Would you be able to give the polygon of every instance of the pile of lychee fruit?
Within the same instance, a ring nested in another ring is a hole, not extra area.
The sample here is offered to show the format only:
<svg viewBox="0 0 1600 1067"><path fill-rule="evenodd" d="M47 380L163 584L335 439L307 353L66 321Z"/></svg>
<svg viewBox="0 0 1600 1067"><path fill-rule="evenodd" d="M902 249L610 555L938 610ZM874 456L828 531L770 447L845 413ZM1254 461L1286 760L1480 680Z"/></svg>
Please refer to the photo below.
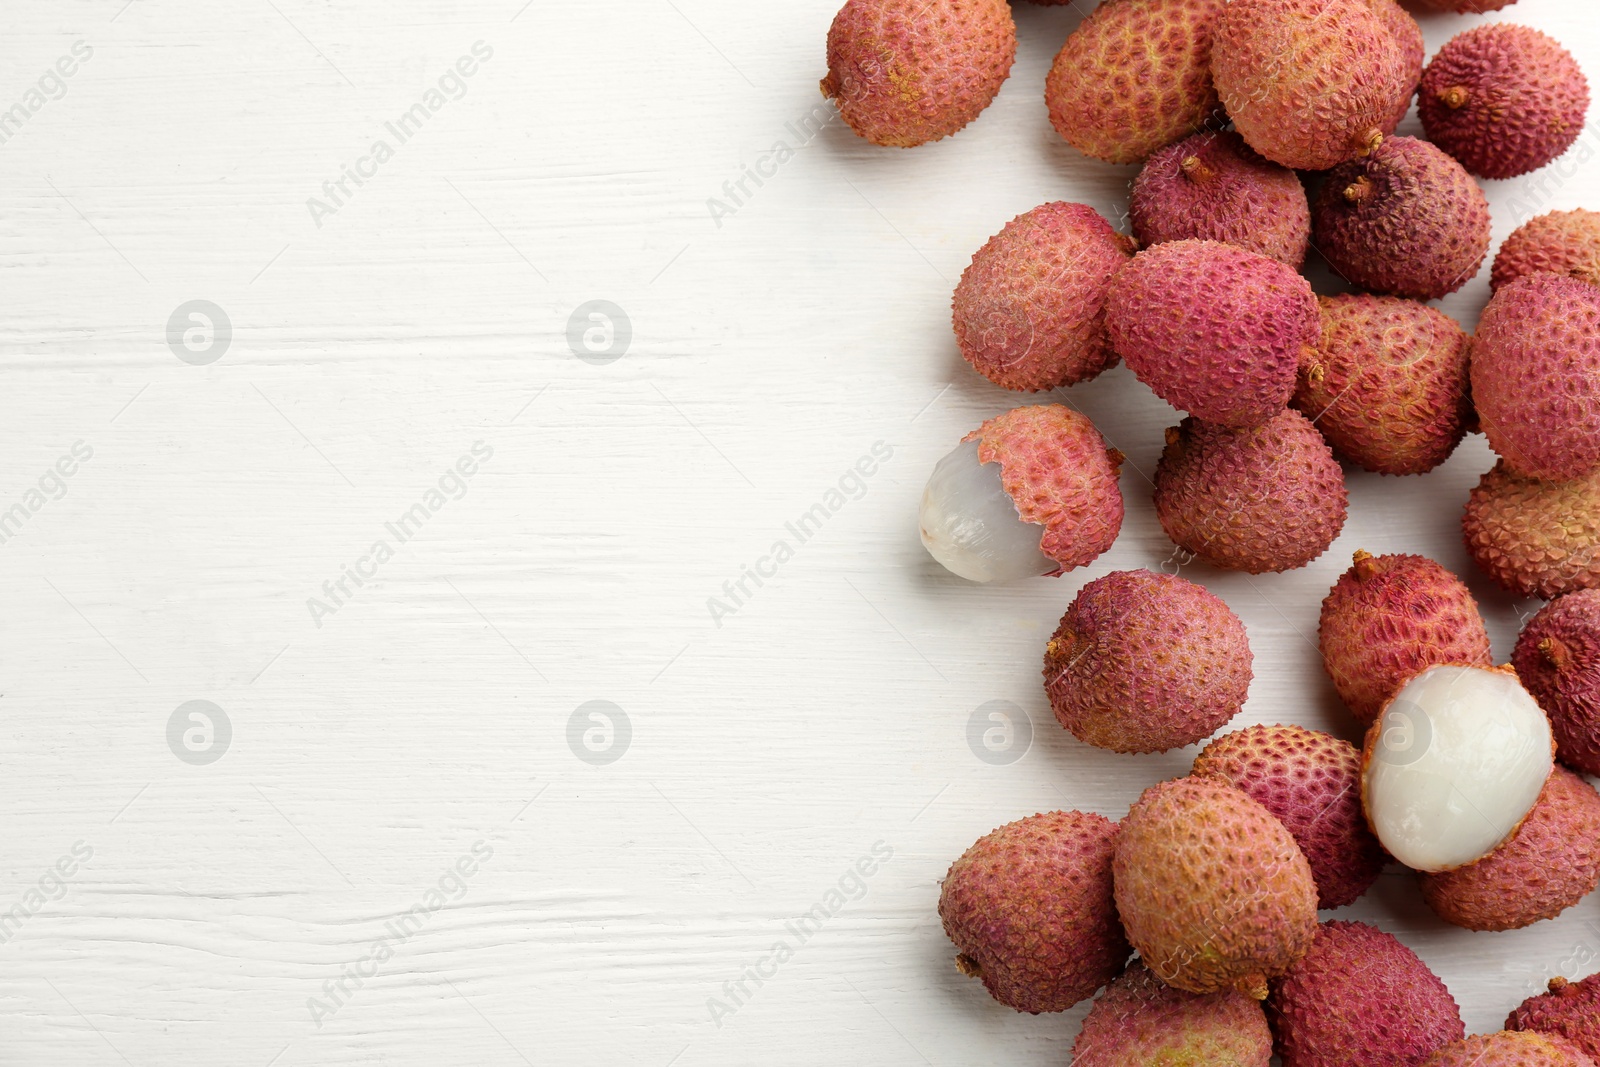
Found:
<svg viewBox="0 0 1600 1067"><path fill-rule="evenodd" d="M1475 179L1526 175L1568 152L1583 129L1590 92L1572 54L1539 30L1500 21L1463 31L1427 62L1418 22L1394 0L1103 0L1067 38L1043 86L1049 121L1070 145L1099 160L1143 165L1132 185L1127 236L1085 204L1049 202L1014 219L976 252L953 295L954 335L967 362L996 386L1027 393L1092 379L1118 361L1180 413L1154 476L1155 515L1176 546L1217 568L1259 574L1302 567L1326 551L1347 518L1343 462L1385 475L1422 475L1444 462L1468 432L1482 432L1500 459L1466 501L1462 533L1473 560L1509 593L1551 600L1524 628L1510 664L1495 667L1479 607L1459 577L1423 556L1358 554L1322 604L1319 646L1330 680L1366 734L1363 746L1296 725L1256 726L1212 737L1241 711L1255 667L1243 624L1221 599L1187 578L1141 570L1113 572L1082 587L1044 651L1045 688L1057 719L1081 742L1122 753L1162 752L1207 740L1188 776L1149 787L1120 822L1072 810L1023 817L982 837L949 868L938 906L960 970L1018 1012L1059 1012L1097 994L1073 1050L1075 1067L1197 1064L1264 1067L1275 1052L1286 1066L1600 1065L1600 975L1551 987L1513 1010L1500 1033L1467 1037L1456 1001L1411 949L1370 925L1317 919L1363 895L1390 861L1416 870L1423 899L1442 920L1475 931L1511 930L1554 917L1600 886L1600 794L1581 775L1600 776L1600 213L1578 210L1533 218L1501 245L1476 336L1425 302L1454 292L1479 272L1490 250L1489 206ZM944 568L976 582L1059 574L1097 559L1121 531L1120 456L1070 403L1021 406L982 424L936 466L921 503L921 538ZM1007 0L848 0L829 31L824 89L854 132L876 144L909 147L956 133L989 105L1012 68L1017 36ZM1300 272L1310 247L1359 292L1319 298ZM1516 0L1414 0L1430 10L1480 14ZM1415 99L1426 140L1394 134Z"/></svg>

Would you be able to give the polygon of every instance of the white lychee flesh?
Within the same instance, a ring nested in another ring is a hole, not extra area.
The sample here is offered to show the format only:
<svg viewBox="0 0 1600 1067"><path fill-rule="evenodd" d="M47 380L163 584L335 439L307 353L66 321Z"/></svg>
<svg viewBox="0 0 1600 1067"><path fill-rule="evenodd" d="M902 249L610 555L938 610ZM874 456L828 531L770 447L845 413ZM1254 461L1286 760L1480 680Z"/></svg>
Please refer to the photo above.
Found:
<svg viewBox="0 0 1600 1067"><path fill-rule="evenodd" d="M964 442L938 462L925 488L919 515L922 542L934 559L954 574L974 582L1002 581L1054 573L1061 565L1043 553L1040 546L1045 527L1024 521L1002 485L1000 464L979 462L977 439Z"/></svg>
<svg viewBox="0 0 1600 1067"><path fill-rule="evenodd" d="M1420 673L1399 690L1369 734L1362 786L1368 820L1384 847L1400 862L1420 871L1438 872L1468 865L1486 856L1514 833L1535 803L1553 767L1552 731L1544 712L1511 672L1464 666L1438 666Z"/></svg>

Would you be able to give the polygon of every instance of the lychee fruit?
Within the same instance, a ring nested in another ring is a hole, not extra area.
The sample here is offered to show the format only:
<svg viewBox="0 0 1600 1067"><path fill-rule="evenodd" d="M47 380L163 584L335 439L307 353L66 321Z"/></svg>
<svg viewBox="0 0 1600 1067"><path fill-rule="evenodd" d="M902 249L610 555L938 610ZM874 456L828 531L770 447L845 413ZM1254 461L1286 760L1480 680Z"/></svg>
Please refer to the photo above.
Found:
<svg viewBox="0 0 1600 1067"><path fill-rule="evenodd" d="M1419 113L1428 139L1459 160L1469 173L1487 178L1507 179L1531 172L1556 159L1572 145L1583 128L1589 97L1586 78L1573 56L1554 39L1533 28L1509 23L1492 23L1471 28L1448 41L1427 66L1419 94Z"/></svg>
<svg viewBox="0 0 1600 1067"><path fill-rule="evenodd" d="M1217 25L1212 58L1213 78L1227 112L1246 141L1267 159L1300 170L1326 170L1375 148L1413 86L1406 49L1367 0L1232 0Z"/></svg>
<svg viewBox="0 0 1600 1067"><path fill-rule="evenodd" d="M1286 409L1262 425L1247 429L1231 429L1189 418L1167 432L1167 444L1156 469L1154 497L1158 520L1175 545L1219 568L1256 574L1301 567L1323 553L1339 534L1347 514L1347 494L1342 470L1317 429L1300 413Z"/></svg>
<svg viewBox="0 0 1600 1067"><path fill-rule="evenodd" d="M1234 131L1199 133L1159 150L1149 158L1133 182L1129 210L1134 236L1145 246L1192 239L1223 242L1275 259L1298 271L1303 262L1310 235L1309 206L1301 180L1292 170L1262 158Z"/></svg>
<svg viewBox="0 0 1600 1067"><path fill-rule="evenodd" d="M1293 725L1259 725L1228 733L1210 742L1196 759L1192 774L1222 779L1260 803L1290 831L1309 863L1317 888L1321 910L1350 905L1372 886L1388 858L1366 824L1360 800L1360 753L1352 744L1331 735Z"/></svg>
<svg viewBox="0 0 1600 1067"><path fill-rule="evenodd" d="M1548 715L1557 744L1557 759L1586 775L1600 776L1600 590L1589 589L1570 593L1547 604L1530 620L1518 638L1511 661L1522 682Z"/></svg>
<svg viewBox="0 0 1600 1067"><path fill-rule="evenodd" d="M1549 599L1576 590L1600 586L1600 470L1568 482L1542 482L1513 473L1502 460L1471 491L1463 517L1463 534L1467 548L1480 569L1514 595Z"/></svg>
<svg viewBox="0 0 1600 1067"><path fill-rule="evenodd" d="M1161 244L1140 253L1114 278L1107 300L1107 326L1114 350L1141 381L1174 407L1216 424L1235 427L1260 425L1282 410L1292 393L1302 352L1316 343L1320 330L1317 304L1307 281L1284 263L1238 247L1214 241L1186 240Z"/></svg>
<svg viewBox="0 0 1600 1067"><path fill-rule="evenodd" d="M1426 55L1426 47L1421 28L1416 19L1395 0L1370 0L1373 12L1390 32L1399 46L1406 75L1404 92L1390 118L1381 128L1385 136L1391 134L1408 113L1416 90L1421 81Z"/></svg>
<svg viewBox="0 0 1600 1067"><path fill-rule="evenodd" d="M1465 1029L1458 1005L1441 980L1403 942L1367 924L1332 920L1319 926L1311 950L1273 985L1266 1007L1283 1067L1411 1067L1435 1050L1462 1037Z"/></svg>
<svg viewBox="0 0 1600 1067"><path fill-rule="evenodd" d="M1502 243L1492 266L1491 285L1497 290L1526 275L1546 271L1600 283L1600 212L1576 209L1569 211L1558 211L1535 217L1512 232Z"/></svg>
<svg viewBox="0 0 1600 1067"><path fill-rule="evenodd" d="M847 124L859 135L878 145L908 147L943 138L963 128L992 102L1011 69L1016 49L1015 27L1007 0L847 0L832 22L827 39L828 75L820 82L823 95L834 100Z"/></svg>
<svg viewBox="0 0 1600 1067"><path fill-rule="evenodd" d="M1444 664L1492 666L1490 641L1478 605L1467 586L1453 573L1427 557L1403 554L1376 556L1358 550L1352 566L1339 578L1322 604L1319 627L1319 645L1325 668L1339 695L1359 723L1369 726L1404 683L1426 668Z"/></svg>
<svg viewBox="0 0 1600 1067"><path fill-rule="evenodd" d="M1543 272L1515 281L1496 292L1482 313L1474 343L1471 371L1472 397L1488 442L1514 472L1548 481L1564 481L1583 476L1600 465L1600 285Z"/></svg>
<svg viewBox="0 0 1600 1067"><path fill-rule="evenodd" d="M1046 647L1044 662L1045 687L1057 719L1080 741L1117 752L1158 752L1191 744L1211 734L1241 711L1252 676L1252 657L1243 623L1222 600L1201 586L1174 575L1135 570L1114 572L1089 583L1079 591Z"/></svg>
<svg viewBox="0 0 1600 1067"><path fill-rule="evenodd" d="M1309 949L1316 929L1316 887L1308 863L1288 830L1258 802L1217 779L1191 777L1160 783L1146 790L1123 820L1114 858L1115 901L1127 935L1145 963L1164 983L1190 992L1207 993L1231 989L1260 1000L1266 996L1268 979L1282 974Z"/></svg>
<svg viewBox="0 0 1600 1067"><path fill-rule="evenodd" d="M1293 406L1310 417L1339 456L1376 473L1399 475L1425 473L1446 460L1463 437L1472 409L1468 387L1471 338L1452 318L1429 306L1399 297L1356 294L1319 297L1322 328L1321 344L1302 362Z"/></svg>
<svg viewBox="0 0 1600 1067"><path fill-rule="evenodd" d="M1594 1062L1574 1045L1555 1035L1502 1031L1487 1035L1472 1035L1439 1049L1419 1063L1419 1067L1595 1067Z"/></svg>
<svg viewBox="0 0 1600 1067"><path fill-rule="evenodd" d="M1454 871L1422 875L1421 886L1424 899L1439 917L1455 925L1478 931L1497 931L1521 928L1558 915L1600 886L1600 793L1571 771L1557 766L1548 778L1540 796L1516 833L1486 858Z"/></svg>
<svg viewBox="0 0 1600 1067"><path fill-rule="evenodd" d="M1553 767L1553 742L1548 719L1511 669L1453 665L1428 667L1403 685L1368 732L1363 753L1362 795L1368 822L1386 850L1400 862L1422 872L1449 871L1478 862L1512 837L1537 802Z"/></svg>
<svg viewBox="0 0 1600 1067"><path fill-rule="evenodd" d="M1260 1003L1235 991L1193 994L1166 985L1137 960L1095 1000L1073 1045L1071 1067L1268 1067L1272 1053L1272 1037Z"/></svg>
<svg viewBox="0 0 1600 1067"><path fill-rule="evenodd" d="M1093 378L1116 361L1105 330L1104 305L1112 277L1126 264L1135 242L1117 233L1097 211L1083 204L1056 202L1039 206L1013 219L975 254L953 294L954 329L964 358L991 382L1020 392L1053 389Z"/></svg>
<svg viewBox="0 0 1600 1067"><path fill-rule="evenodd" d="M1086 155L1113 163L1132 163L1208 124L1224 122L1209 68L1214 26L1227 0L1107 0L1094 8L1068 37L1047 75L1045 94L1050 120L1062 137Z"/></svg>
<svg viewBox="0 0 1600 1067"><path fill-rule="evenodd" d="M1487 254L1490 238L1490 217L1485 193L1455 159L1427 142L1408 137L1390 137L1365 157L1340 165L1327 175L1312 202L1313 242L1334 269L1353 284L1372 291L1432 300L1457 290L1475 275Z"/></svg>
<svg viewBox="0 0 1600 1067"><path fill-rule="evenodd" d="M1506 1030L1539 1032L1565 1039L1592 1058L1600 1056L1600 975L1592 975L1578 982L1570 982L1562 977L1552 978L1548 984L1548 992L1529 998L1510 1013L1505 1024Z"/></svg>
<svg viewBox="0 0 1600 1067"><path fill-rule="evenodd" d="M1124 508L1117 476L1124 456L1108 446L1088 417L1061 404L1019 407L985 422L937 465L925 489L920 510L920 535L930 554L951 572L972 581L1006 580L1032 575L1057 575L1090 562L1111 546L1120 530Z"/></svg>
<svg viewBox="0 0 1600 1067"><path fill-rule="evenodd" d="M1102 816L1074 811L1054 811L1011 822L980 838L952 865L942 884L938 909L946 933L959 951L955 963L962 974L979 977L994 999L1022 1013L1061 1012L1083 1000L1121 972L1130 952L1114 907L1112 864L1119 826Z"/></svg>

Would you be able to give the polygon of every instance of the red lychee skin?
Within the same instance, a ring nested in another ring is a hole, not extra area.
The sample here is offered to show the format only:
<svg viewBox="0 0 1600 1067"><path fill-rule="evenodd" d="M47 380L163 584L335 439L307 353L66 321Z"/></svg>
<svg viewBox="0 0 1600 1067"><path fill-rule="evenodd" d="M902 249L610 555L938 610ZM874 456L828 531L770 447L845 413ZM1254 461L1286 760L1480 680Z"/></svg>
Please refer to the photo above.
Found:
<svg viewBox="0 0 1600 1067"><path fill-rule="evenodd" d="M1592 975L1578 982L1570 982L1560 976L1550 980L1547 993L1531 997L1510 1013L1505 1024L1506 1030L1538 1032L1565 1039L1591 1058L1600 1056L1600 975Z"/></svg>
<svg viewBox="0 0 1600 1067"><path fill-rule="evenodd" d="M1409 112L1417 88L1421 81L1426 55L1426 46L1421 29L1415 18L1394 0L1370 0L1373 12L1390 32L1400 47L1405 71L1405 90L1390 118L1381 128L1385 136L1390 135Z"/></svg>
<svg viewBox="0 0 1600 1067"><path fill-rule="evenodd" d="M1341 165L1328 174L1312 203L1313 243L1336 271L1353 284L1372 291L1432 300L1455 291L1474 277L1486 257L1490 240L1490 216L1485 193L1457 161L1430 143L1408 137L1388 137L1367 157Z"/></svg>
<svg viewBox="0 0 1600 1067"><path fill-rule="evenodd" d="M1544 481L1566 481L1586 475L1600 465L1600 286L1560 275L1541 273L1515 281L1494 294L1481 316L1474 342L1471 372L1472 397L1488 442L1512 470Z"/></svg>
<svg viewBox="0 0 1600 1067"><path fill-rule="evenodd" d="M1246 430L1232 430L1190 418L1167 432L1167 445L1157 466L1154 497L1158 520L1175 544L1221 569L1259 573L1297 568L1320 556L1340 533L1347 514L1348 500L1342 470L1323 438L1303 415L1286 409L1265 424Z"/></svg>
<svg viewBox="0 0 1600 1067"><path fill-rule="evenodd" d="M1317 350L1302 362L1293 406L1311 418L1339 456L1376 473L1399 475L1425 473L1446 460L1463 438L1472 409L1468 385L1471 338L1453 319L1432 307L1403 298L1354 294L1319 298L1323 336Z"/></svg>
<svg viewBox="0 0 1600 1067"><path fill-rule="evenodd" d="M1421 876L1421 891L1426 902L1443 920L1475 931L1497 931L1521 928L1558 915L1600 886L1600 793L1566 768L1555 767L1540 796L1515 834L1482 860L1459 869Z"/></svg>
<svg viewBox="0 0 1600 1067"><path fill-rule="evenodd" d="M1600 213L1583 209L1547 213L1532 219L1511 233L1502 244L1492 266L1491 287L1497 290L1524 276L1539 272L1551 272L1600 283Z"/></svg>
<svg viewBox="0 0 1600 1067"><path fill-rule="evenodd" d="M1333 921L1321 924L1310 951L1281 978L1273 982L1266 1008L1283 1067L1412 1067L1438 1048L1461 1038L1465 1031L1459 1008L1442 981L1410 949L1390 935L1364 923Z"/></svg>
<svg viewBox="0 0 1600 1067"><path fill-rule="evenodd" d="M1056 57L1046 81L1045 99L1053 127L1073 146L1089 156L1114 163L1132 163L1210 123L1223 120L1210 72L1211 43L1215 24L1225 6L1225 0L1107 0L1093 9L1068 39Z"/></svg>
<svg viewBox="0 0 1600 1067"><path fill-rule="evenodd" d="M1297 368L1305 350L1315 345L1321 330L1317 306L1308 282L1285 264L1253 252L1215 241L1184 240L1161 244L1140 253L1113 280L1106 303L1107 329L1114 349L1138 378L1174 407L1216 424L1235 427L1259 426L1283 409L1293 391Z"/></svg>
<svg viewBox="0 0 1600 1067"><path fill-rule="evenodd" d="M1303 263L1310 235L1309 206L1303 185L1294 171L1263 159L1233 131L1198 133L1153 154L1133 182L1130 201L1130 217L1134 234L1142 246L1192 239L1222 242L1264 255L1297 270Z"/></svg>
<svg viewBox="0 0 1600 1067"><path fill-rule="evenodd" d="M1208 1067L1268 1067L1272 1053L1272 1037L1260 1003L1233 991L1200 995L1168 987L1138 960L1094 1002L1073 1045L1071 1067L1158 1067L1162 1065L1204 1065Z"/></svg>
<svg viewBox="0 0 1600 1067"><path fill-rule="evenodd" d="M1352 566L1339 578L1322 604L1319 627L1319 645L1325 668L1341 698L1361 726L1370 726L1401 687L1414 676L1429 667L1452 664L1486 667L1493 666L1489 637L1477 603L1463 581L1430 558L1404 554L1374 556L1358 550Z"/></svg>
<svg viewBox="0 0 1600 1067"><path fill-rule="evenodd" d="M1549 599L1578 590L1600 586L1600 470L1568 482L1542 482L1513 473L1502 459L1471 492L1463 516L1463 540L1477 565L1500 585L1517 596Z"/></svg>
<svg viewBox="0 0 1600 1067"><path fill-rule="evenodd" d="M1292 725L1250 726L1214 739L1204 748L1193 765L1192 774L1220 778L1253 798L1284 824L1305 854L1317 885L1320 910L1344 907L1357 899L1375 883L1388 857L1368 827L1361 803L1360 780L1361 753L1351 744L1331 735Z"/></svg>
<svg viewBox="0 0 1600 1067"><path fill-rule="evenodd" d="M978 371L997 385L1022 392L1050 389L1091 379L1116 362L1105 330L1103 305L1112 279L1132 254L1133 240L1115 232L1103 217L1086 205L1054 201L1015 217L976 253L954 292L953 323L963 356Z"/></svg>
<svg viewBox="0 0 1600 1067"><path fill-rule="evenodd" d="M1233 0L1216 27L1211 71L1224 106L1245 140L1266 158L1299 170L1325 170L1373 149L1413 87L1406 49L1367 0Z"/></svg>
<svg viewBox="0 0 1600 1067"><path fill-rule="evenodd" d="M1243 623L1219 597L1181 577L1142 570L1111 573L1082 587L1047 646L1044 662L1045 686L1057 720L1082 742L1119 752L1160 752L1194 743L1220 728L1242 709L1252 677L1252 657Z"/></svg>
<svg viewBox="0 0 1600 1067"><path fill-rule="evenodd" d="M1557 745L1557 758L1563 763L1587 775L1600 776L1600 589L1573 591L1549 603L1531 619L1518 638L1511 662L1523 684L1548 714Z"/></svg>
<svg viewBox="0 0 1600 1067"><path fill-rule="evenodd" d="M1419 113L1429 139L1462 162L1467 171L1484 178L1505 179L1528 173L1556 159L1573 144L1583 127L1589 99L1587 82L1574 57L1555 40L1534 28L1508 23L1492 23L1471 28L1450 40L1435 56L1424 73L1419 95Z"/></svg>
<svg viewBox="0 0 1600 1067"><path fill-rule="evenodd" d="M835 100L846 123L858 134L876 145L909 147L945 137L963 128L992 102L1011 69L1016 49L1015 28L1007 0L847 0L829 27L827 50L828 74L820 84L824 96Z"/></svg>
<svg viewBox="0 0 1600 1067"><path fill-rule="evenodd" d="M1502 1031L1491 1035L1473 1035L1440 1049L1421 1062L1420 1067L1595 1067L1595 1063L1575 1045L1556 1035Z"/></svg>
<svg viewBox="0 0 1600 1067"><path fill-rule="evenodd" d="M1056 811L1009 823L980 838L951 867L942 885L938 910L946 933L958 948L957 967L963 974L980 977L993 998L1022 1013L1060 1012L1085 999L1121 972L1130 952L1114 906L1112 864L1119 826L1099 815Z"/></svg>
<svg viewBox="0 0 1600 1067"><path fill-rule="evenodd" d="M1043 526L1040 550L1061 565L1055 575L1090 563L1113 544L1120 530L1124 509L1118 479L1123 454L1107 447L1102 436L1086 416L1062 404L1020 407L989 420L962 440L977 440L979 463L1000 463L1002 484L1023 521Z"/></svg>

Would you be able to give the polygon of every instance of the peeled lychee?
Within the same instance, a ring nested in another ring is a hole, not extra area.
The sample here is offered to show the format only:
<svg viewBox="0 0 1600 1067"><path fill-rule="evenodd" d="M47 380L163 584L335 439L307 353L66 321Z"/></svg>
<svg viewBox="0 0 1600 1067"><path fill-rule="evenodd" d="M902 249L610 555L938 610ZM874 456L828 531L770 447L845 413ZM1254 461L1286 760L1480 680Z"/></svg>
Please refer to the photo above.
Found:
<svg viewBox="0 0 1600 1067"><path fill-rule="evenodd" d="M1165 985L1137 960L1096 999L1073 1045L1070 1067L1268 1067L1272 1053L1272 1037L1260 1003L1233 990L1201 995L1187 992Z"/></svg>
<svg viewBox="0 0 1600 1067"><path fill-rule="evenodd" d="M1044 683L1057 719L1082 742L1119 752L1156 752L1191 744L1211 734L1241 711L1252 675L1252 656L1242 622L1223 601L1203 587L1176 576L1139 570L1114 572L1083 586L1045 649Z"/></svg>
<svg viewBox="0 0 1600 1067"><path fill-rule="evenodd" d="M1571 982L1561 977L1551 978L1547 993L1528 998L1508 1016L1505 1025L1507 1030L1538 1032L1563 1038L1592 1058L1600 1055L1600 975L1592 975L1578 982Z"/></svg>
<svg viewBox="0 0 1600 1067"><path fill-rule="evenodd" d="M1317 350L1302 363L1293 405L1312 419L1338 455L1376 473L1400 475L1424 473L1446 460L1463 437L1471 409L1468 384L1471 337L1451 318L1432 307L1403 298L1354 294L1319 298L1323 333Z"/></svg>
<svg viewBox="0 0 1600 1067"><path fill-rule="evenodd" d="M1304 261L1310 230L1309 206L1299 177L1290 169L1263 159L1234 131L1198 133L1152 154L1133 182L1129 209L1133 232L1143 246L1193 239L1224 242L1270 257L1298 270Z"/></svg>
<svg viewBox="0 0 1600 1067"><path fill-rule="evenodd" d="M1492 266L1491 285L1496 290L1524 276L1545 270L1600 284L1600 212L1575 209L1549 213L1532 219L1511 233L1502 243Z"/></svg>
<svg viewBox="0 0 1600 1067"><path fill-rule="evenodd" d="M1260 803L1290 831L1308 862L1318 889L1319 908L1331 910L1351 903L1372 887L1387 860L1384 851L1366 824L1360 800L1360 753L1354 746L1334 736L1292 725L1251 726L1211 740L1194 762L1192 774L1222 779Z"/></svg>
<svg viewBox="0 0 1600 1067"><path fill-rule="evenodd" d="M1187 240L1157 245L1138 254L1113 280L1106 305L1107 324L1113 348L1138 378L1174 407L1216 424L1239 427L1260 425L1282 410L1294 388L1296 369L1303 351L1316 343L1319 332L1318 310L1308 282L1283 263L1235 246L1213 241Z"/></svg>
<svg viewBox="0 0 1600 1067"><path fill-rule="evenodd" d="M1226 0L1106 0L1091 11L1069 37L1055 59L1046 81L1045 98L1053 126L1068 142L1087 155L1114 163L1138 163L1157 149L1222 118L1210 70L1213 29Z"/></svg>
<svg viewBox="0 0 1600 1067"><path fill-rule="evenodd" d="M1167 431L1167 445L1156 469L1154 497L1158 520L1174 544L1219 568L1259 573L1299 568L1322 554L1340 532L1348 509L1343 472L1323 438L1304 416L1287 408L1262 425L1247 429L1230 429L1190 418Z"/></svg>
<svg viewBox="0 0 1600 1067"><path fill-rule="evenodd" d="M1555 600L1540 610L1520 633L1511 661L1521 681L1549 716L1557 745L1557 759L1575 769L1590 776L1600 776L1600 590L1577 590Z"/></svg>
<svg viewBox="0 0 1600 1067"><path fill-rule="evenodd" d="M1462 518L1465 544L1479 567L1505 589L1519 596L1551 598L1577 590L1600 586L1600 470L1565 483L1542 482L1512 473L1503 460L1487 473L1471 492Z"/></svg>
<svg viewBox="0 0 1600 1067"><path fill-rule="evenodd" d="M1062 1011L1085 999L1121 972L1130 952L1113 903L1112 862L1119 826L1099 815L1056 811L1011 822L978 839L951 867L942 884L938 909L946 932L959 951L955 964L962 974L978 977L996 1000L1019 1011L1033 1013Z"/></svg>
<svg viewBox="0 0 1600 1067"><path fill-rule="evenodd" d="M823 95L834 100L847 124L859 135L878 145L909 147L936 140L960 130L991 103L1010 71L1016 52L1015 27L1007 0L847 0L830 27L827 45L828 75L820 82Z"/></svg>
<svg viewBox="0 0 1600 1067"><path fill-rule="evenodd" d="M1512 837L1537 802L1553 767L1553 742L1547 717L1509 669L1435 665L1405 682L1368 732L1363 753L1362 795L1368 822L1387 851L1403 864L1424 872L1448 871L1476 863Z"/></svg>
<svg viewBox="0 0 1600 1067"><path fill-rule="evenodd" d="M1316 887L1307 861L1287 829L1260 804L1217 779L1191 777L1157 784L1144 792L1123 821L1114 859L1116 905L1129 939L1145 963L1163 982L1186 991L1204 993L1232 989L1259 1000L1266 996L1268 979L1282 974L1309 949L1316 930Z"/></svg>
<svg viewBox="0 0 1600 1067"><path fill-rule="evenodd" d="M1473 930L1496 931L1521 928L1556 916L1600 886L1600 793L1571 771L1558 766L1550 775L1535 805L1512 837L1484 859L1460 869L1422 876L1421 891L1429 906L1445 921Z"/></svg>
<svg viewBox="0 0 1600 1067"><path fill-rule="evenodd" d="M1225 108L1246 141L1266 158L1299 170L1324 170L1372 150L1379 143L1413 86L1406 49L1367 0L1232 0L1217 26L1212 59L1213 77Z"/></svg>
<svg viewBox="0 0 1600 1067"><path fill-rule="evenodd" d="M1091 379L1116 361L1105 330L1104 305L1112 277L1126 264L1134 242L1115 232L1102 216L1086 205L1054 201L1015 217L976 253L954 292L954 329L964 358L993 383L1023 392L1050 389Z"/></svg>
<svg viewBox="0 0 1600 1067"><path fill-rule="evenodd" d="M1086 416L1061 404L1021 407L986 421L938 464L925 489L920 512L921 539L932 556L953 573L973 581L990 581L1061 572L1089 563L1112 545L1120 529L1124 509L1117 477L1123 455L1110 448Z"/></svg>
<svg viewBox="0 0 1600 1067"><path fill-rule="evenodd" d="M1471 373L1473 399L1488 442L1514 471L1547 481L1565 481L1585 475L1600 465L1600 287L1574 278L1544 273L1517 280L1496 292L1482 314L1474 342Z"/></svg>
<svg viewBox="0 0 1600 1067"><path fill-rule="evenodd" d="M1420 958L1396 938L1365 923L1334 921L1320 925L1310 951L1274 983L1266 1008L1284 1067L1411 1067L1435 1050L1462 1037L1465 1031L1458 1005L1445 986Z"/></svg>
<svg viewBox="0 0 1600 1067"><path fill-rule="evenodd" d="M1356 285L1371 291L1432 300L1457 290L1476 274L1489 250L1490 216L1484 192L1455 159L1427 142L1408 137L1390 137L1366 157L1341 165L1328 174L1312 203L1313 243L1337 272Z"/></svg>
<svg viewBox="0 0 1600 1067"><path fill-rule="evenodd" d="M1490 640L1476 602L1466 585L1453 573L1432 560L1412 554L1374 556L1361 550L1322 603L1319 628L1319 645L1325 667L1339 695L1359 723L1369 726L1403 684L1428 667L1444 664L1492 665Z"/></svg>
<svg viewBox="0 0 1600 1067"><path fill-rule="evenodd" d="M1420 1067L1595 1067L1594 1062L1574 1045L1555 1035L1502 1031L1491 1035L1473 1035L1438 1050L1420 1063Z"/></svg>
<svg viewBox="0 0 1600 1067"><path fill-rule="evenodd" d="M1492 23L1471 28L1451 39L1435 56L1424 73L1419 98L1419 113L1428 139L1460 161L1468 172L1486 178L1508 179L1536 170L1563 154L1581 133L1589 99L1587 81L1573 56L1554 39L1533 28L1509 23Z"/></svg>

